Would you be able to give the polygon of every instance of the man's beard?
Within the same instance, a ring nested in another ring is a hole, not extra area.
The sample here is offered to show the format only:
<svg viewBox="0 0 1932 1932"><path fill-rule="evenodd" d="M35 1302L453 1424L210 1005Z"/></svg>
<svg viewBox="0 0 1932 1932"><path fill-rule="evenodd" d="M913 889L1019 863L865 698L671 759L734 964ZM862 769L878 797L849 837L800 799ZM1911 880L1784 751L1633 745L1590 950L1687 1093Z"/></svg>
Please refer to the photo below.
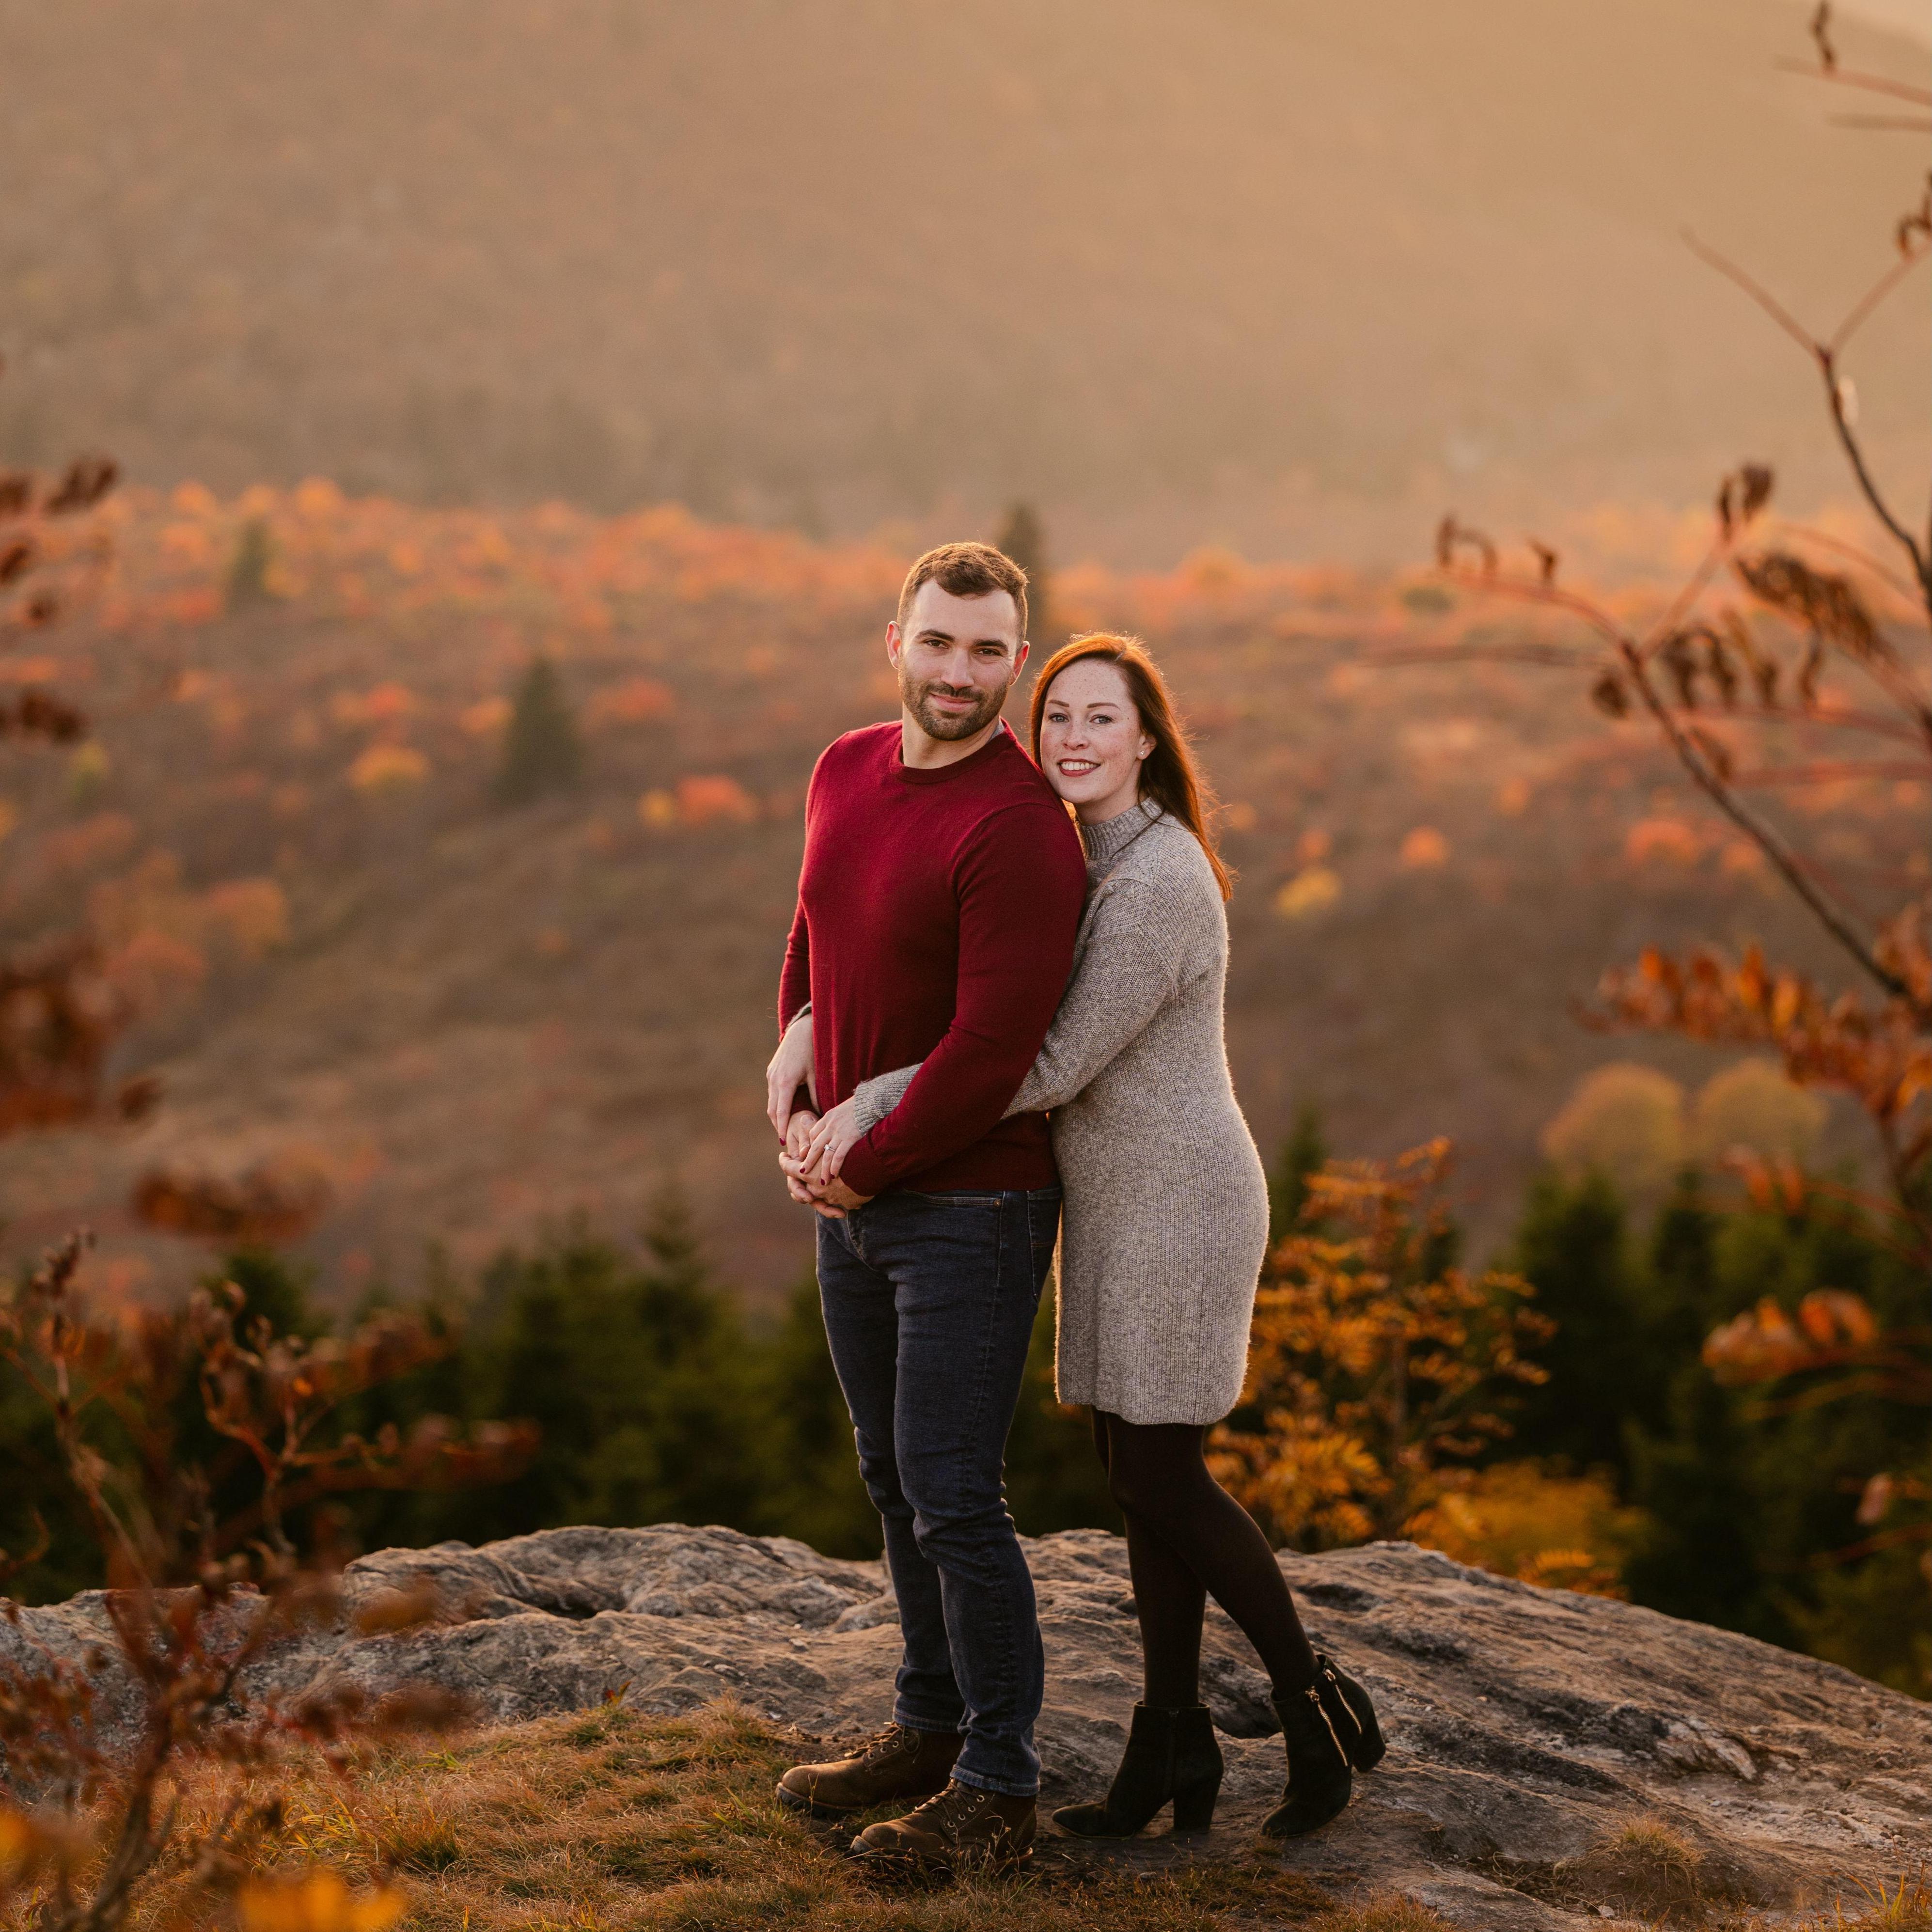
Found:
<svg viewBox="0 0 1932 1932"><path fill-rule="evenodd" d="M940 741L956 741L968 738L983 730L999 716L1011 687L1011 681L992 692L976 686L964 688L952 687L940 680L915 682L902 674L900 682L902 700L928 736ZM956 714L940 711L929 701L934 694L974 698L973 710Z"/></svg>

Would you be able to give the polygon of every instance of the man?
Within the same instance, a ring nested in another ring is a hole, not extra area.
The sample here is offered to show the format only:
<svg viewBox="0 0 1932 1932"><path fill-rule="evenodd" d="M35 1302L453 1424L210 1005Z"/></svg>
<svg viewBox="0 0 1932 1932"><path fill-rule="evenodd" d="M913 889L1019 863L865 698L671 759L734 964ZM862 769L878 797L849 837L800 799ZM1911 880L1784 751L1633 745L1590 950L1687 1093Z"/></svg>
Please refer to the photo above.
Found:
<svg viewBox="0 0 1932 1932"><path fill-rule="evenodd" d="M850 1758L788 1770L778 1796L793 1808L834 1816L903 1798L928 1801L860 1835L860 1856L945 1868L969 1858L1002 1864L1024 1856L1034 1837L1039 1766L1031 1736L1042 1698L1043 1663L1031 1580L1004 1503L1004 1453L1060 1214L1058 1180L1043 1115L1001 1118L1038 1052L1067 979L1085 883L1084 856L1069 816L1000 716L1028 655L1024 574L998 550L970 542L932 550L908 572L886 643L903 700L900 720L848 733L820 757L808 794L805 859L778 1003L784 1041L770 1069L774 1116L796 1152L818 1114L799 1100L801 1082L828 1108L872 1075L922 1062L904 1101L852 1150L819 1202L818 1272L828 1342L853 1420L862 1477L881 1516L904 1644L892 1724Z"/></svg>

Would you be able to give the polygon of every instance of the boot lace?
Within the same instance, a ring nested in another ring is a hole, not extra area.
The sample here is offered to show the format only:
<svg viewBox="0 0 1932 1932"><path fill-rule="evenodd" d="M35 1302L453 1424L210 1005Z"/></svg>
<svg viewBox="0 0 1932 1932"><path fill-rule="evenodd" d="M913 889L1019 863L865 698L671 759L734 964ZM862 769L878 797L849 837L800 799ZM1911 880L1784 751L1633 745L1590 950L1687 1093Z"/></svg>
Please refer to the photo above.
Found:
<svg viewBox="0 0 1932 1932"><path fill-rule="evenodd" d="M929 1830L949 1842L956 1843L962 1828L970 1823L974 1816L992 1802L993 1793L955 1781L908 1814L904 1822Z"/></svg>
<svg viewBox="0 0 1932 1932"><path fill-rule="evenodd" d="M854 1749L853 1756L868 1768L884 1765L898 1755L910 1755L918 1750L918 1734L894 1722L861 1742Z"/></svg>

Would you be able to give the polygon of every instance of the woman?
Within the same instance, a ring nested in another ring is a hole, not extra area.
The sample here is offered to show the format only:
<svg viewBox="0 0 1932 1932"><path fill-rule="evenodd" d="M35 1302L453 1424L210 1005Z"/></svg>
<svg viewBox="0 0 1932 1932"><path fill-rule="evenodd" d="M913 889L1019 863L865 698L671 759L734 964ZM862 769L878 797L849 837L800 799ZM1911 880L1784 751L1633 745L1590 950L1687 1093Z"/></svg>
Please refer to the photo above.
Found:
<svg viewBox="0 0 1932 1932"><path fill-rule="evenodd" d="M1239 1400L1269 1211L1264 1169L1232 1092L1222 1030L1230 878L1208 839L1202 788L1158 669L1137 640L1103 634L1075 640L1053 656L1036 682L1030 717L1034 758L1076 815L1088 855L1090 890L1068 988L1037 1060L1008 1112L1048 1110L1065 1199L1059 1262L1056 1382L1061 1401L1090 1406L1095 1444L1126 1522L1132 1586L1144 1642L1144 1684L1124 1759L1105 1801L1061 1808L1054 1822L1082 1836L1130 1836L1172 1800L1175 1829L1206 1826L1222 1779L1222 1760L1197 1682L1205 1594L1210 1594L1246 1634L1267 1668L1290 1760L1284 1800L1262 1828L1283 1838L1316 1829L1346 1804L1353 1764L1366 1770L1382 1751L1367 1693L1311 1648L1274 1556L1255 1522L1214 1480L1202 1457L1206 1431ZM846 1150L898 1103L917 1070L910 1066L869 1081L818 1124L798 1167L808 1182L837 1174Z"/></svg>

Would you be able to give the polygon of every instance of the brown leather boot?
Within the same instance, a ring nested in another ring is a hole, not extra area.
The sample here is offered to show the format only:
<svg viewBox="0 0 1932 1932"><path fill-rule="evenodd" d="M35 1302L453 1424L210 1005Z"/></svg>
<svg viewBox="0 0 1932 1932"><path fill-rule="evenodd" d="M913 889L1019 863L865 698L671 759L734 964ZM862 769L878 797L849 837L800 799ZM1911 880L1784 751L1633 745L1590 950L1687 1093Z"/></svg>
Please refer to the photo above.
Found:
<svg viewBox="0 0 1932 1932"><path fill-rule="evenodd" d="M868 1864L928 1872L956 1872L968 1866L996 1871L1011 1869L1030 1858L1036 1831L1036 1800L996 1792L955 1782L908 1814L868 1827L851 1846L854 1856Z"/></svg>
<svg viewBox="0 0 1932 1932"><path fill-rule="evenodd" d="M776 1793L781 1803L818 1818L835 1818L898 1799L923 1798L944 1790L963 1740L957 1732L920 1732L893 1724L861 1743L850 1755L834 1761L794 1766L783 1775Z"/></svg>

